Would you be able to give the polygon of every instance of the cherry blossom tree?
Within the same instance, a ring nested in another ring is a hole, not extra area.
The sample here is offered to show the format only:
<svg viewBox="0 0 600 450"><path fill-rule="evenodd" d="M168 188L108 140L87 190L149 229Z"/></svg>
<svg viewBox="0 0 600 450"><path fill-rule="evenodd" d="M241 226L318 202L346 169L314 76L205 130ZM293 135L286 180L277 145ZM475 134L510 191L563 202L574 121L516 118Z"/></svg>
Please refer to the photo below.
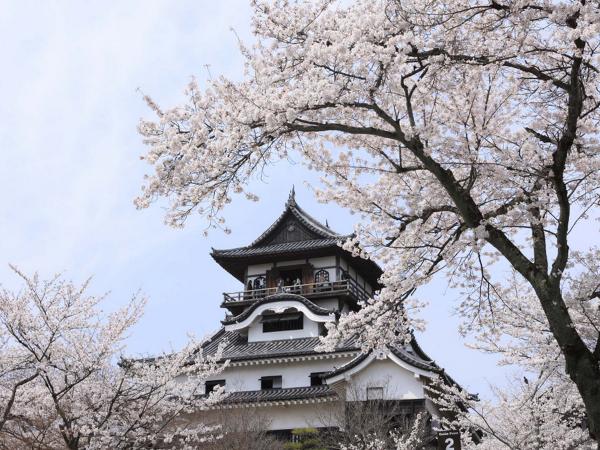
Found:
<svg viewBox="0 0 600 450"><path fill-rule="evenodd" d="M453 0L255 1L253 27L257 43L240 48L246 62L245 77L239 83L218 77L202 89L194 81L188 86L186 103L166 110L147 99L157 118L140 124L139 130L148 148L145 158L153 169L136 204L144 208L160 197L170 200L167 223L181 227L194 211L206 219L209 227L225 227L222 211L237 193L256 201L251 182L273 162L295 156L323 174L323 188L316 190L321 201L334 201L361 216L354 238L343 244L357 255L376 259L384 265L383 289L358 312L342 318L336 329L331 329L325 348L355 333L365 349L406 337L416 324L406 312L413 291L440 273L465 292L460 311L476 336L478 329L513 339L510 319L521 308L539 320L525 324L524 337L540 344L536 332L542 327L547 348L535 354L549 364L561 364L581 400L592 437L600 442L600 320L598 306L600 278L590 267L598 252L576 242L577 233L596 233L600 158L598 150L600 9L598 3L585 0ZM525 359L511 350L504 353L514 364Z"/></svg>
<svg viewBox="0 0 600 450"><path fill-rule="evenodd" d="M180 351L149 359L123 359L124 341L129 330L141 317L145 300L135 295L121 310L105 315L99 310L104 297L87 294L88 282L78 286L57 276L44 282L37 275L29 277L14 268L25 284L20 292L0 291L0 329L3 337L0 352L0 448L71 449L107 449L164 448L174 442L181 448L192 448L218 430L186 418L188 414L195 413L217 401L222 394L218 392L207 398L203 394L203 383L206 378L220 372L219 356L204 357L198 350L198 343L192 342Z"/></svg>
<svg viewBox="0 0 600 450"><path fill-rule="evenodd" d="M419 413L409 428L402 433L391 431L388 436L383 436L375 434L365 443L358 435L354 443L340 445L340 450L387 450L391 449L398 450L423 450L427 448L431 448L431 436L428 435L427 419L428 415L425 413Z"/></svg>
<svg viewBox="0 0 600 450"><path fill-rule="evenodd" d="M437 383L432 391L436 393L434 397L451 416L458 418L453 427L465 430L477 429L486 433L483 442L476 448L504 449L524 449L552 448L561 449L587 449L592 447L586 427L585 409L579 392L564 371L564 358L552 334L543 310L531 288L517 273L513 272L509 290L493 292L495 308L481 312L480 317L487 316L480 326L475 326L476 321L464 327L463 332L472 334L474 338L470 344L474 348L501 356L500 364L517 365L522 371L509 382L507 387L493 389L496 401L474 401L463 391ZM599 268L596 250L592 250L585 255L574 251L571 257L587 269L574 278L566 277L570 285L565 300L575 325L586 341L593 341L597 331L591 318L597 312L598 302L588 302L589 283L597 278ZM456 405L470 405L469 410L459 409Z"/></svg>
<svg viewBox="0 0 600 450"><path fill-rule="evenodd" d="M585 425L585 412L575 385L571 382L565 382L564 375L551 371L546 371L533 376L529 373L522 375L520 379L515 376L508 387L494 389L495 400L476 401L463 391L439 382L430 388L442 410L455 420L443 420L444 427L461 430L463 446L468 449L491 450L530 450L550 448L564 450L590 450L595 446Z"/></svg>

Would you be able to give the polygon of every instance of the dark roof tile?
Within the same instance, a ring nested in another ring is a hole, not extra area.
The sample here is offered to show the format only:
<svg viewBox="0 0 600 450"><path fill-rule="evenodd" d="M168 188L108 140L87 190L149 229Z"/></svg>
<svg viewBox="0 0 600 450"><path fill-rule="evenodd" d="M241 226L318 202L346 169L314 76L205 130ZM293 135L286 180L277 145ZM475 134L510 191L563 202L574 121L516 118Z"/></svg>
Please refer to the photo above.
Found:
<svg viewBox="0 0 600 450"><path fill-rule="evenodd" d="M301 356L321 354L314 349L321 343L319 337L311 337L268 341L252 342L247 342L246 338L236 331L226 331L222 328L210 339L203 345L203 351L205 355L211 355L215 354L220 345L225 345L222 356L222 360L239 361L295 356ZM345 352L356 352L357 350L353 345L349 344L340 346L334 353Z"/></svg>
<svg viewBox="0 0 600 450"><path fill-rule="evenodd" d="M248 246L230 249L212 249L212 256L218 258L241 258L251 256L256 256L275 255L295 251L311 250L325 248L333 248L338 247L338 243L342 241L345 237L318 239L299 241L280 243L257 247Z"/></svg>
<svg viewBox="0 0 600 450"><path fill-rule="evenodd" d="M256 391L243 391L233 392L227 395L219 404L229 404L256 403L262 402L285 401L321 398L337 398L337 394L329 386L324 385L320 386L315 386L275 389L262 390Z"/></svg>

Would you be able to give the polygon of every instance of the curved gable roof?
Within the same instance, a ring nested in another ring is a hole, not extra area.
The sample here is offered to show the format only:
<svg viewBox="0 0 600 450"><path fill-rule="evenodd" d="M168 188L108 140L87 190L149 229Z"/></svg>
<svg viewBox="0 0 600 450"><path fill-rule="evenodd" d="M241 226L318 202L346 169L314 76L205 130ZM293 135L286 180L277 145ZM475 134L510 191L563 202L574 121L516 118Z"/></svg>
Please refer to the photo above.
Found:
<svg viewBox="0 0 600 450"><path fill-rule="evenodd" d="M330 316L331 314L335 314L335 311L323 308L315 304L306 298L297 294L285 293L280 293L265 297L255 302L243 312L236 316L229 317L222 321L223 326L238 323L244 321L252 315L256 309L263 305L273 303L278 303L286 300L290 300L299 302L308 308L308 310L317 315L322 316Z"/></svg>
<svg viewBox="0 0 600 450"><path fill-rule="evenodd" d="M431 360L421 358L411 351L400 346L391 345L386 348L389 352L405 363L417 369L437 373L441 372L440 368ZM356 367L369 358L373 357L373 351L363 352L344 365L330 372L323 377L327 379L330 379L342 374Z"/></svg>

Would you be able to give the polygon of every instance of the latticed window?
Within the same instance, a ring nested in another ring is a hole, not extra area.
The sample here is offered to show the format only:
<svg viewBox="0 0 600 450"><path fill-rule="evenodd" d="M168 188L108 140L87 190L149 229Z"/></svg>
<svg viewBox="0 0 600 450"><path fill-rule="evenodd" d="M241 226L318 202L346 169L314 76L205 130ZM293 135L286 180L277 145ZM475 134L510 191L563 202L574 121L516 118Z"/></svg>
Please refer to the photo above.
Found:
<svg viewBox="0 0 600 450"><path fill-rule="evenodd" d="M329 273L328 271L324 269L319 269L315 274L315 283L320 283L329 282Z"/></svg>
<svg viewBox="0 0 600 450"><path fill-rule="evenodd" d="M285 314L267 315L262 317L263 332L271 332L295 330L299 330L303 329L303 313L289 313Z"/></svg>

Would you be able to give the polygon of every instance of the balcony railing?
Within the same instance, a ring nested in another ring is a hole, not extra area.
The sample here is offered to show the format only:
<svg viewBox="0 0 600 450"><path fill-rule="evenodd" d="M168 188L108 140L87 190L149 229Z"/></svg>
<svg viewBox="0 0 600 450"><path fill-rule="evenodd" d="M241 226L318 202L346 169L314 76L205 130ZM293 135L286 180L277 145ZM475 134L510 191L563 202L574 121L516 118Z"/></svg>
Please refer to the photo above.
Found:
<svg viewBox="0 0 600 450"><path fill-rule="evenodd" d="M222 303L225 305L234 303L251 302L273 294L288 293L301 295L308 298L322 296L345 295L349 295L353 297L358 301L366 300L369 296L366 291L353 280L348 278L348 280L300 284L287 286L258 289L227 293L223 293L224 298Z"/></svg>

